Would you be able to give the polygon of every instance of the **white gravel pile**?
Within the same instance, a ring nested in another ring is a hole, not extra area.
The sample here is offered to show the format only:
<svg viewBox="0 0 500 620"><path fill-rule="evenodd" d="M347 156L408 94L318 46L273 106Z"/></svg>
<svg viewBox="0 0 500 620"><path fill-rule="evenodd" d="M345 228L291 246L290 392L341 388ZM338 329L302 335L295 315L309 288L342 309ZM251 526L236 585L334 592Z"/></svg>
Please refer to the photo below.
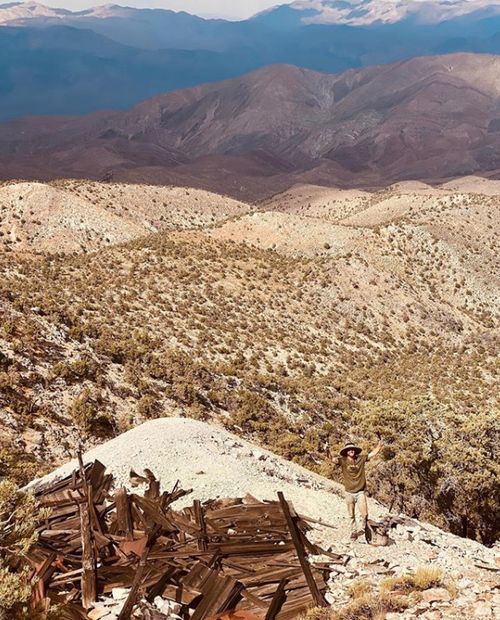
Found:
<svg viewBox="0 0 500 620"><path fill-rule="evenodd" d="M259 499L277 499L277 492L281 490L297 509L316 519L322 519L328 522L343 522L345 510L339 486L328 480L254 445L226 431L202 422L184 418L161 418L143 424L91 450L83 456L86 463L99 459L115 477L115 485L130 487L129 474L131 468L140 474L148 467L160 481L163 490L169 490L179 480L182 488L193 488L193 494L176 503L177 509L192 502L194 497L204 500L222 497L243 497L248 493ZM76 461L71 461L43 478L41 482L68 475L77 465ZM373 501L372 506L374 516L382 513L380 507Z"/></svg>

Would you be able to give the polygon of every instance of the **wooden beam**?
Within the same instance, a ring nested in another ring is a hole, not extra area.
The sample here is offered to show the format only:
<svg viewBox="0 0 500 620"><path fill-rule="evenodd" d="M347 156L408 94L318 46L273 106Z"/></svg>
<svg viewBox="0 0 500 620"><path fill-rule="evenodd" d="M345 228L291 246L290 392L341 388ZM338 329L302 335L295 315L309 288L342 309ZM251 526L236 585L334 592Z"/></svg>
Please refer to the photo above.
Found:
<svg viewBox="0 0 500 620"><path fill-rule="evenodd" d="M132 612L139 594L139 589L141 585L147 565L147 559L149 551L149 547L146 547L141 556L137 570L135 574L131 589L128 595L124 605L118 617L118 620L130 620Z"/></svg>
<svg viewBox="0 0 500 620"><path fill-rule="evenodd" d="M116 513L118 532L125 534L127 540L133 540L133 527L129 499L126 489L123 487L116 491L115 495Z"/></svg>
<svg viewBox="0 0 500 620"><path fill-rule="evenodd" d="M200 500L194 500L194 505L193 505L195 520L198 527L200 531L200 535L198 539L198 549L205 552L208 548L207 539L207 530L205 521L204 516L203 508L201 504Z"/></svg>
<svg viewBox="0 0 500 620"><path fill-rule="evenodd" d="M92 502L92 496L91 487L87 484L85 468L84 469L81 451L78 451L78 459L82 484L85 496L85 500L79 504L80 522L81 533L82 565L81 592L82 590L82 607L87 611L97 599L97 564L95 554L95 548L92 533L90 506Z"/></svg>
<svg viewBox="0 0 500 620"><path fill-rule="evenodd" d="M328 605L324 597L320 591L317 585L311 570L300 534L295 522L291 514L290 508L282 492L278 492L278 498L294 545L303 572L314 602L317 606L325 607Z"/></svg>
<svg viewBox="0 0 500 620"><path fill-rule="evenodd" d="M265 620L274 620L280 611L287 597L286 596L285 588L289 580L285 578L280 581L280 582L276 591L273 597L270 605L265 617Z"/></svg>

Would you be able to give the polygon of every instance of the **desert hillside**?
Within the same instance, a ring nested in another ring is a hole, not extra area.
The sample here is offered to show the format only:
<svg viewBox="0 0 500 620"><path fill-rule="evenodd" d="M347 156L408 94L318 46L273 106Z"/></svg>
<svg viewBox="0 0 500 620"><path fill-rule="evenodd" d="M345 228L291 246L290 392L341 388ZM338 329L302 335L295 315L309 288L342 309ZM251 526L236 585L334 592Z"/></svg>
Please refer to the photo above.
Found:
<svg viewBox="0 0 500 620"><path fill-rule="evenodd" d="M175 415L213 421L314 470L333 476L328 454L349 436L368 447L380 432L386 439L385 457L374 473L374 496L397 510L491 544L499 533L494 511L498 472L498 195L495 184L481 180L479 192L470 188L477 182L471 178L434 189L418 183L403 183L375 193L297 186L268 202L253 207L189 190L88 183L36 185L8 184L1 188L7 232L22 211L27 232L23 242L4 243L0 258L0 368L2 420L0 469L23 481L68 459L79 442L89 447L149 419ZM74 230L61 213L69 199L79 210L79 224L93 242L83 248L75 243ZM94 231L93 208L103 210L116 228L134 237L104 238ZM40 208L51 220L50 242L44 245L28 234ZM142 235L146 220L160 231ZM22 210L32 195L45 197Z"/></svg>
<svg viewBox="0 0 500 620"><path fill-rule="evenodd" d="M82 181L59 181L54 183L16 182L0 184L0 244L8 250L43 253L93 251L103 246L132 240L158 231L192 229L214 225L220 221L247 212L249 207L230 198L191 188L120 184L116 183L98 183Z"/></svg>

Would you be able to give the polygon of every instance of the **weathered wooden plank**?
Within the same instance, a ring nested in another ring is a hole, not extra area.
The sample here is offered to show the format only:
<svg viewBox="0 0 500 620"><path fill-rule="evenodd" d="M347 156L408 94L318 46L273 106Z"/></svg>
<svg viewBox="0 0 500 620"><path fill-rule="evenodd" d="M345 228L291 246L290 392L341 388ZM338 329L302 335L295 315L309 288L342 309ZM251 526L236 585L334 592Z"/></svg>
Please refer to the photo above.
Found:
<svg viewBox="0 0 500 620"><path fill-rule="evenodd" d="M103 481L106 469L104 465L99 461L95 460L91 465L86 476L88 483L92 488L96 489L100 489Z"/></svg>
<svg viewBox="0 0 500 620"><path fill-rule="evenodd" d="M163 527L168 531L174 531L175 527L163 512L159 503L133 493L132 498L133 502L142 512L147 522L153 525L159 525Z"/></svg>
<svg viewBox="0 0 500 620"><path fill-rule="evenodd" d="M244 598L253 606L267 611L269 606L267 602L263 600L258 597L253 593L246 589L243 589L241 593L242 597Z"/></svg>
<svg viewBox="0 0 500 620"><path fill-rule="evenodd" d="M209 549L218 549L221 555L244 555L253 554L257 555L264 554L277 554L285 552L294 548L293 542L286 542L280 545L278 541L261 541L253 543L251 542L246 543L229 541L231 542L215 543L209 542Z"/></svg>
<svg viewBox="0 0 500 620"><path fill-rule="evenodd" d="M87 611L91 606L91 604L97 600L97 565L91 527L91 520L89 507L92 502L91 492L91 488L87 485L81 452L78 452L78 459L86 498L86 502L79 504L80 515L82 562L81 593L82 607Z"/></svg>
<svg viewBox="0 0 500 620"><path fill-rule="evenodd" d="M206 581L203 587L203 592L204 596L197 606L190 620L204 620L208 615L217 614L233 609L235 607L240 594L243 588L242 584L229 577L220 576L214 570Z"/></svg>
<svg viewBox="0 0 500 620"><path fill-rule="evenodd" d="M90 518L87 503L80 505L81 526L82 569L83 568L81 581L82 601L82 607L86 610L90 608L92 603L96 601L97 597L97 588L96 561L94 553L94 547L91 533Z"/></svg>
<svg viewBox="0 0 500 620"><path fill-rule="evenodd" d="M158 499L160 496L160 483L149 469L146 469L145 472L149 483L147 488L144 494L145 497L149 499Z"/></svg>
<svg viewBox="0 0 500 620"><path fill-rule="evenodd" d="M290 532L302 569L311 593L311 595L315 604L321 607L326 607L327 603L323 595L320 591L313 576L307 557L299 531L292 517L290 508L282 492L278 492L278 498Z"/></svg>
<svg viewBox="0 0 500 620"><path fill-rule="evenodd" d="M265 571L259 571L258 574L248 578L241 578L246 587L255 586L271 583L276 583L285 578L289 580L303 574L302 573L301 567L296 568L294 567L273 567Z"/></svg>
<svg viewBox="0 0 500 620"><path fill-rule="evenodd" d="M149 547L146 547L140 559L136 573L129 594L121 611L118 616L118 620L130 620L131 615L137 599L140 586L146 570L148 553L149 553Z"/></svg>
<svg viewBox="0 0 500 620"><path fill-rule="evenodd" d="M195 520L198 527L199 527L200 533L198 540L198 548L203 551L205 551L208 549L207 540L207 530L204 517L203 508L199 500L195 500L194 503L193 508L195 516Z"/></svg>
<svg viewBox="0 0 500 620"><path fill-rule="evenodd" d="M128 541L133 540L133 525L128 494L126 489L123 487L116 491L114 498L116 509L117 533L123 533Z"/></svg>
<svg viewBox="0 0 500 620"><path fill-rule="evenodd" d="M288 601L284 604L281 610L278 614L276 620L294 620L306 612L311 606L311 595L307 590L306 593L290 602Z"/></svg>
<svg viewBox="0 0 500 620"><path fill-rule="evenodd" d="M275 620L276 616L280 611L283 605L287 598L285 589L288 582L289 581L285 578L280 581L265 617L265 620Z"/></svg>

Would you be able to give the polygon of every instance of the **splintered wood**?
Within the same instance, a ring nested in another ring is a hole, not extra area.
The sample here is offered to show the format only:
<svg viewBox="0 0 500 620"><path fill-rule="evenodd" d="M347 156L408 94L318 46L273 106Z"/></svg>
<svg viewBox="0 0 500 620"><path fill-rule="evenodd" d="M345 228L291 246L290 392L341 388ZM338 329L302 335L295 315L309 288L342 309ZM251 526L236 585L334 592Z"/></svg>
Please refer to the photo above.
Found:
<svg viewBox="0 0 500 620"><path fill-rule="evenodd" d="M97 460L64 479L36 492L40 505L51 508L50 516L39 530L39 542L29 556L34 568L33 606L45 605L48 599L63 606L62 619L85 619L94 599L107 595L117 587L130 589L118 620L133 618L168 618L151 605L158 596L181 605L179 615L185 619L202 620L234 612L236 617L289 620L311 607L325 604L327 567L313 567L308 560L308 553L325 554L305 537L309 528L304 517L299 517L281 493L276 502L261 502L250 496L243 499L212 500L202 503L196 499L191 507L174 511L172 503L191 492L176 487L170 492L161 493L159 483L148 469L143 476L131 472L131 483L148 485L143 494L129 493L125 488L113 489L113 478ZM342 557L328 553L331 563L342 563Z"/></svg>

